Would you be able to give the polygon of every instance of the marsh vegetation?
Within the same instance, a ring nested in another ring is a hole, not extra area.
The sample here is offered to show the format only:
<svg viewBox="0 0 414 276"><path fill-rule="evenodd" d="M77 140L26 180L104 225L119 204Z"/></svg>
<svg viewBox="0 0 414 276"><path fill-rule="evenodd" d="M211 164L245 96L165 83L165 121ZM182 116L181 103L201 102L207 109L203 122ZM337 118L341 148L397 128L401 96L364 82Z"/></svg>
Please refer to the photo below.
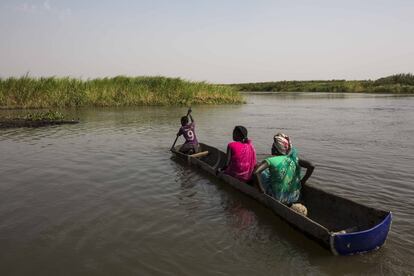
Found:
<svg viewBox="0 0 414 276"><path fill-rule="evenodd" d="M35 78L25 76L17 78L0 79L0 107L7 108L60 108L90 106L97 106L101 107L112 106L168 105L213 104L235 104L244 102L242 96L232 87L228 86L211 84L204 82L196 82L188 81L178 78L156 77L128 77L120 76L112 78L105 78L84 80L72 78L59 78L55 77Z"/></svg>

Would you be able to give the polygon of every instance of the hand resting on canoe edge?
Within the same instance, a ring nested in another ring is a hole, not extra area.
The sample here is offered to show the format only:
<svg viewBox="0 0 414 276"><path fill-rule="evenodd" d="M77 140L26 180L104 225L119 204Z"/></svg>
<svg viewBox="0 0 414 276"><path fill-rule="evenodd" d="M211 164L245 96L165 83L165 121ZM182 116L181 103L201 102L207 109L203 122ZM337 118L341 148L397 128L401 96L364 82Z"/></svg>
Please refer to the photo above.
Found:
<svg viewBox="0 0 414 276"><path fill-rule="evenodd" d="M254 173L261 188L265 193L275 198L281 202L288 205L298 202L302 185L304 185L311 175L313 173L314 167L310 162L299 158L297 149L293 147L290 138L286 135L282 133L278 133L273 138L274 142L271 150L272 156L261 162L255 170ZM301 178L300 168L303 167L307 169L304 177Z"/></svg>
<svg viewBox="0 0 414 276"><path fill-rule="evenodd" d="M301 159L299 159L298 163L300 167L302 167L306 169L306 172L301 181L300 180L301 185L305 185L305 184L312 174L314 170L315 166L309 161ZM260 180L260 174L265 170L269 168L269 164L265 161L267 160L263 160L262 162L258 164L254 172Z"/></svg>

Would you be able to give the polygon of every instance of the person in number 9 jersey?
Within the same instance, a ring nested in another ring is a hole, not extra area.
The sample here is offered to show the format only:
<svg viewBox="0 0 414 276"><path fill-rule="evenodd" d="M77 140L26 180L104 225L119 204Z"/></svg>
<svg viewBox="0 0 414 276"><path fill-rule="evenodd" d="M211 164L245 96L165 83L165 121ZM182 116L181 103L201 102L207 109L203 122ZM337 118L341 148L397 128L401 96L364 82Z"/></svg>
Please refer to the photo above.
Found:
<svg viewBox="0 0 414 276"><path fill-rule="evenodd" d="M181 125L182 125L177 134L177 136L183 135L185 139L185 143L183 144L179 150L181 152L187 154L193 154L198 152L199 150L199 145L196 137L195 130L195 122L191 114L192 110L191 111L191 107L188 111L187 115L182 117L181 120ZM189 121L189 117L191 121L190 123Z"/></svg>

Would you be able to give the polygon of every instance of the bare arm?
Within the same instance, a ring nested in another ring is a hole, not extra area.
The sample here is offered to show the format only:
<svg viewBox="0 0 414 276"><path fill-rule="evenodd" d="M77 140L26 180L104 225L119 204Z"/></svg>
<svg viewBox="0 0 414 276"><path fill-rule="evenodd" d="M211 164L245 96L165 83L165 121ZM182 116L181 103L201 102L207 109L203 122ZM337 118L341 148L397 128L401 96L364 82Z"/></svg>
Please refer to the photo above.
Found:
<svg viewBox="0 0 414 276"><path fill-rule="evenodd" d="M254 172L254 174L258 175L259 174L269 167L269 165L265 160L261 162L257 167Z"/></svg>
<svg viewBox="0 0 414 276"><path fill-rule="evenodd" d="M187 116L190 118L191 123L194 123L195 122L191 114L192 111L191 106L188 110Z"/></svg>
<svg viewBox="0 0 414 276"><path fill-rule="evenodd" d="M231 152L230 147L227 147L226 156L227 157L225 167L228 167L230 163L231 159Z"/></svg>
<svg viewBox="0 0 414 276"><path fill-rule="evenodd" d="M192 124L193 123L195 122L190 112L188 115Z"/></svg>
<svg viewBox="0 0 414 276"><path fill-rule="evenodd" d="M305 185L306 182L312 174L314 170L315 166L310 162L302 159L299 159L299 165L307 169L304 177L302 178L301 183L303 185Z"/></svg>
<svg viewBox="0 0 414 276"><path fill-rule="evenodd" d="M229 147L227 147L226 157L226 161L224 166L222 167L217 168L216 170L216 174L220 173L225 170L228 166L230 162L231 158L231 151Z"/></svg>
<svg viewBox="0 0 414 276"><path fill-rule="evenodd" d="M264 160L257 166L254 172L254 176L256 181L254 182L257 183L257 188L263 193L265 193L265 190L262 184L260 174L262 172L269 167L269 164Z"/></svg>

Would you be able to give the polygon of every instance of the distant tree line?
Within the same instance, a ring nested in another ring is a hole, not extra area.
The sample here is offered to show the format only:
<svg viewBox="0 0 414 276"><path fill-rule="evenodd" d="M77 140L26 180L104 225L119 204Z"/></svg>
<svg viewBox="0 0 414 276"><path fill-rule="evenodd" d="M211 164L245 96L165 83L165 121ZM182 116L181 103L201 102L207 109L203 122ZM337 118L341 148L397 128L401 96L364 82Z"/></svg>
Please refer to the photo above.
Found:
<svg viewBox="0 0 414 276"><path fill-rule="evenodd" d="M240 91L251 91L274 92L354 92L393 93L414 93L414 74L397 74L391 76L380 78L376 80L353 80L349 81L345 80L323 80L301 81L286 81L270 82L248 83L233 84L229 85Z"/></svg>
<svg viewBox="0 0 414 276"><path fill-rule="evenodd" d="M381 78L375 81L376 84L380 85L393 84L410 85L414 85L414 75L409 73L407 74L397 74L390 76Z"/></svg>

